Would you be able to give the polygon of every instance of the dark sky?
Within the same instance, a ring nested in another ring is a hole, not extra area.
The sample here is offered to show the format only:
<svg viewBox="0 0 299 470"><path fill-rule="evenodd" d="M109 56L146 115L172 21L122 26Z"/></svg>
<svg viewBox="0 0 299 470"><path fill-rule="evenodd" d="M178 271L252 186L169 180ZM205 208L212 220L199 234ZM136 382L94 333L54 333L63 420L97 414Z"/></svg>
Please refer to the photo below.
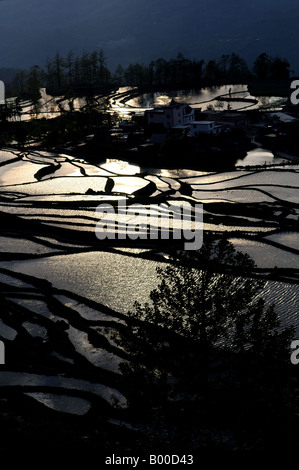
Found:
<svg viewBox="0 0 299 470"><path fill-rule="evenodd" d="M299 43L299 2L295 0L253 0L246 3L235 0L35 0L0 0L0 67L28 67L36 64L44 66L47 57L53 57L58 49L64 56L71 48L76 54L102 48L108 58L108 65L113 70L118 63L125 65L136 62L149 63L151 59L175 57L181 51L186 57L200 59L219 58L222 54L235 52L244 58L250 66L255 58L262 52L287 58L294 70L299 72L299 55L296 48Z"/></svg>

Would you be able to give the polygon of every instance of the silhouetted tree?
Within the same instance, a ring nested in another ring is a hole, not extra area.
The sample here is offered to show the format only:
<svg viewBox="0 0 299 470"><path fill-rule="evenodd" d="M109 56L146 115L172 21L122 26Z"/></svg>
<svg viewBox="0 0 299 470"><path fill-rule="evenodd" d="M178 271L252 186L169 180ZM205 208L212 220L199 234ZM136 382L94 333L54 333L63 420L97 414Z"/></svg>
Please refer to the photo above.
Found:
<svg viewBox="0 0 299 470"><path fill-rule="evenodd" d="M263 53L258 56L253 65L253 71L258 79L288 79L290 75L290 64L286 59L282 59L278 57L273 58L266 54L267 53Z"/></svg>
<svg viewBox="0 0 299 470"><path fill-rule="evenodd" d="M117 84L115 85L121 86L124 84L125 72L124 67L120 64L119 64L116 69L113 76L113 81Z"/></svg>
<svg viewBox="0 0 299 470"><path fill-rule="evenodd" d="M16 75L13 81L12 88L13 86L13 89L18 96L23 96L25 92L26 87L27 73L25 70L20 70Z"/></svg>
<svg viewBox="0 0 299 470"><path fill-rule="evenodd" d="M270 400L273 413L281 413L285 405L280 399L276 409L274 405L278 388L272 382L276 372L285 381L283 365L288 357L288 351L292 329L279 330L280 323L272 307L266 307L263 300L253 301L254 297L259 293L264 283L241 275L249 274L254 264L248 256L235 251L232 245L224 239L214 240L208 237L200 251L191 256L183 252L173 257L173 263L157 270L160 283L151 293L149 302L142 305L136 302L128 317L128 328L116 337L117 343L129 353L130 362L120 367L126 378L128 399L137 420L144 419L148 426L146 445L157 445L165 451L182 449L195 450L246 446L249 442L256 447L259 439L251 429L251 421L258 418L258 432L264 432L264 423L259 420L262 415L268 427L268 407L261 411L258 404ZM243 426L244 434L239 438L234 433L234 429ZM255 405L259 410L260 416L256 415ZM226 434L228 428L230 436Z"/></svg>
<svg viewBox="0 0 299 470"><path fill-rule="evenodd" d="M206 80L213 83L219 79L221 75L221 72L219 66L216 61L217 60L212 59L208 61L206 66L205 69L205 76Z"/></svg>
<svg viewBox="0 0 299 470"><path fill-rule="evenodd" d="M272 59L271 68L271 78L278 79L289 79L290 75L290 64L286 59L282 59L278 57L276 57Z"/></svg>
<svg viewBox="0 0 299 470"><path fill-rule="evenodd" d="M264 52L258 56L254 62L253 67L253 71L257 78L260 79L266 79L270 77L271 64L271 60L269 56Z"/></svg>

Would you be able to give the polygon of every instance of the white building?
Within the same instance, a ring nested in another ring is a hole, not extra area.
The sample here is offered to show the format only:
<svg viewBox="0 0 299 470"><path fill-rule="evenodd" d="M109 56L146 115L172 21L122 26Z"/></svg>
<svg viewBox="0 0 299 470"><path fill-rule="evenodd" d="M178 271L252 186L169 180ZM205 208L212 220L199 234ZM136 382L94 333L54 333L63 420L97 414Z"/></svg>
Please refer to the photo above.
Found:
<svg viewBox="0 0 299 470"><path fill-rule="evenodd" d="M184 124L188 123L193 122L195 118L195 114L194 109L187 105L182 103L177 103L173 99L169 105L165 106L158 107L152 110L147 110L145 113L147 120L148 126L153 125L161 125L167 129L174 127L180 124Z"/></svg>
<svg viewBox="0 0 299 470"><path fill-rule="evenodd" d="M196 136L201 133L208 134L218 135L225 126L226 125L216 123L215 121L194 121L188 126L190 129L190 134L192 137Z"/></svg>
<svg viewBox="0 0 299 470"><path fill-rule="evenodd" d="M3 81L0 81L0 105L5 104L5 86Z"/></svg>

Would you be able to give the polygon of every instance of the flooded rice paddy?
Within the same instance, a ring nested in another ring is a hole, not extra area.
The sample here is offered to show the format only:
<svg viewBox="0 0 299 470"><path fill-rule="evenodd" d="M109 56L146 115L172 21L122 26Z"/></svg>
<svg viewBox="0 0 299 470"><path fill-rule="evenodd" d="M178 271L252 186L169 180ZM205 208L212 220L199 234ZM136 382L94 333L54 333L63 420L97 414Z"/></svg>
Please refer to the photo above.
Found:
<svg viewBox="0 0 299 470"><path fill-rule="evenodd" d="M299 202L298 193L299 183L298 166L287 164L277 168L275 157L262 149L257 149L247 155L246 169L239 165L233 172L204 172L187 169L144 169L124 161L110 160L94 165L72 156L42 152L23 153L17 150L2 149L0 153L1 169L0 175L1 247L0 276L1 302L5 309L0 325L0 336L6 344L6 368L0 372L0 388L14 391L29 401L67 414L84 415L90 413L93 407L101 407L111 414L114 407L126 408L127 404L122 389L119 365L127 360L127 356L113 341L113 332L126 323L126 318L135 301L144 302L157 284L156 267L167 264L167 246L145 238L138 242L109 244L101 242L95 235L96 224L100 220L95 208L104 201L116 205L119 201L142 202L145 211L161 203L176 206L182 201L203 204L204 233L226 234L237 250L250 254L256 264L251 276L261 277L266 281L261 294L270 305L274 301L283 325L294 324L299 332L298 312L299 296L299 254L298 231ZM257 162L263 162L267 160L267 167L257 167ZM23 351L22 363L15 351ZM96 383L89 378L98 376ZM39 358L37 362L32 361L33 356Z"/></svg>

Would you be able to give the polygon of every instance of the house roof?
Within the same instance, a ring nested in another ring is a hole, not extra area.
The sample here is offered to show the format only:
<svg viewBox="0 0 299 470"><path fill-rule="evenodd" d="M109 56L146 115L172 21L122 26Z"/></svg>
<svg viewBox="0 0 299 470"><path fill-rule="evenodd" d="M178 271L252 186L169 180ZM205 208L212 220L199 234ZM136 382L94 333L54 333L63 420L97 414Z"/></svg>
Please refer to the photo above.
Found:
<svg viewBox="0 0 299 470"><path fill-rule="evenodd" d="M277 117L280 121L285 122L294 122L299 120L293 116L290 115L286 113L281 112L277 112L275 113L270 113L270 116L275 117Z"/></svg>
<svg viewBox="0 0 299 470"><path fill-rule="evenodd" d="M188 105L185 105L185 114L189 114L193 112L194 110L193 108Z"/></svg>

